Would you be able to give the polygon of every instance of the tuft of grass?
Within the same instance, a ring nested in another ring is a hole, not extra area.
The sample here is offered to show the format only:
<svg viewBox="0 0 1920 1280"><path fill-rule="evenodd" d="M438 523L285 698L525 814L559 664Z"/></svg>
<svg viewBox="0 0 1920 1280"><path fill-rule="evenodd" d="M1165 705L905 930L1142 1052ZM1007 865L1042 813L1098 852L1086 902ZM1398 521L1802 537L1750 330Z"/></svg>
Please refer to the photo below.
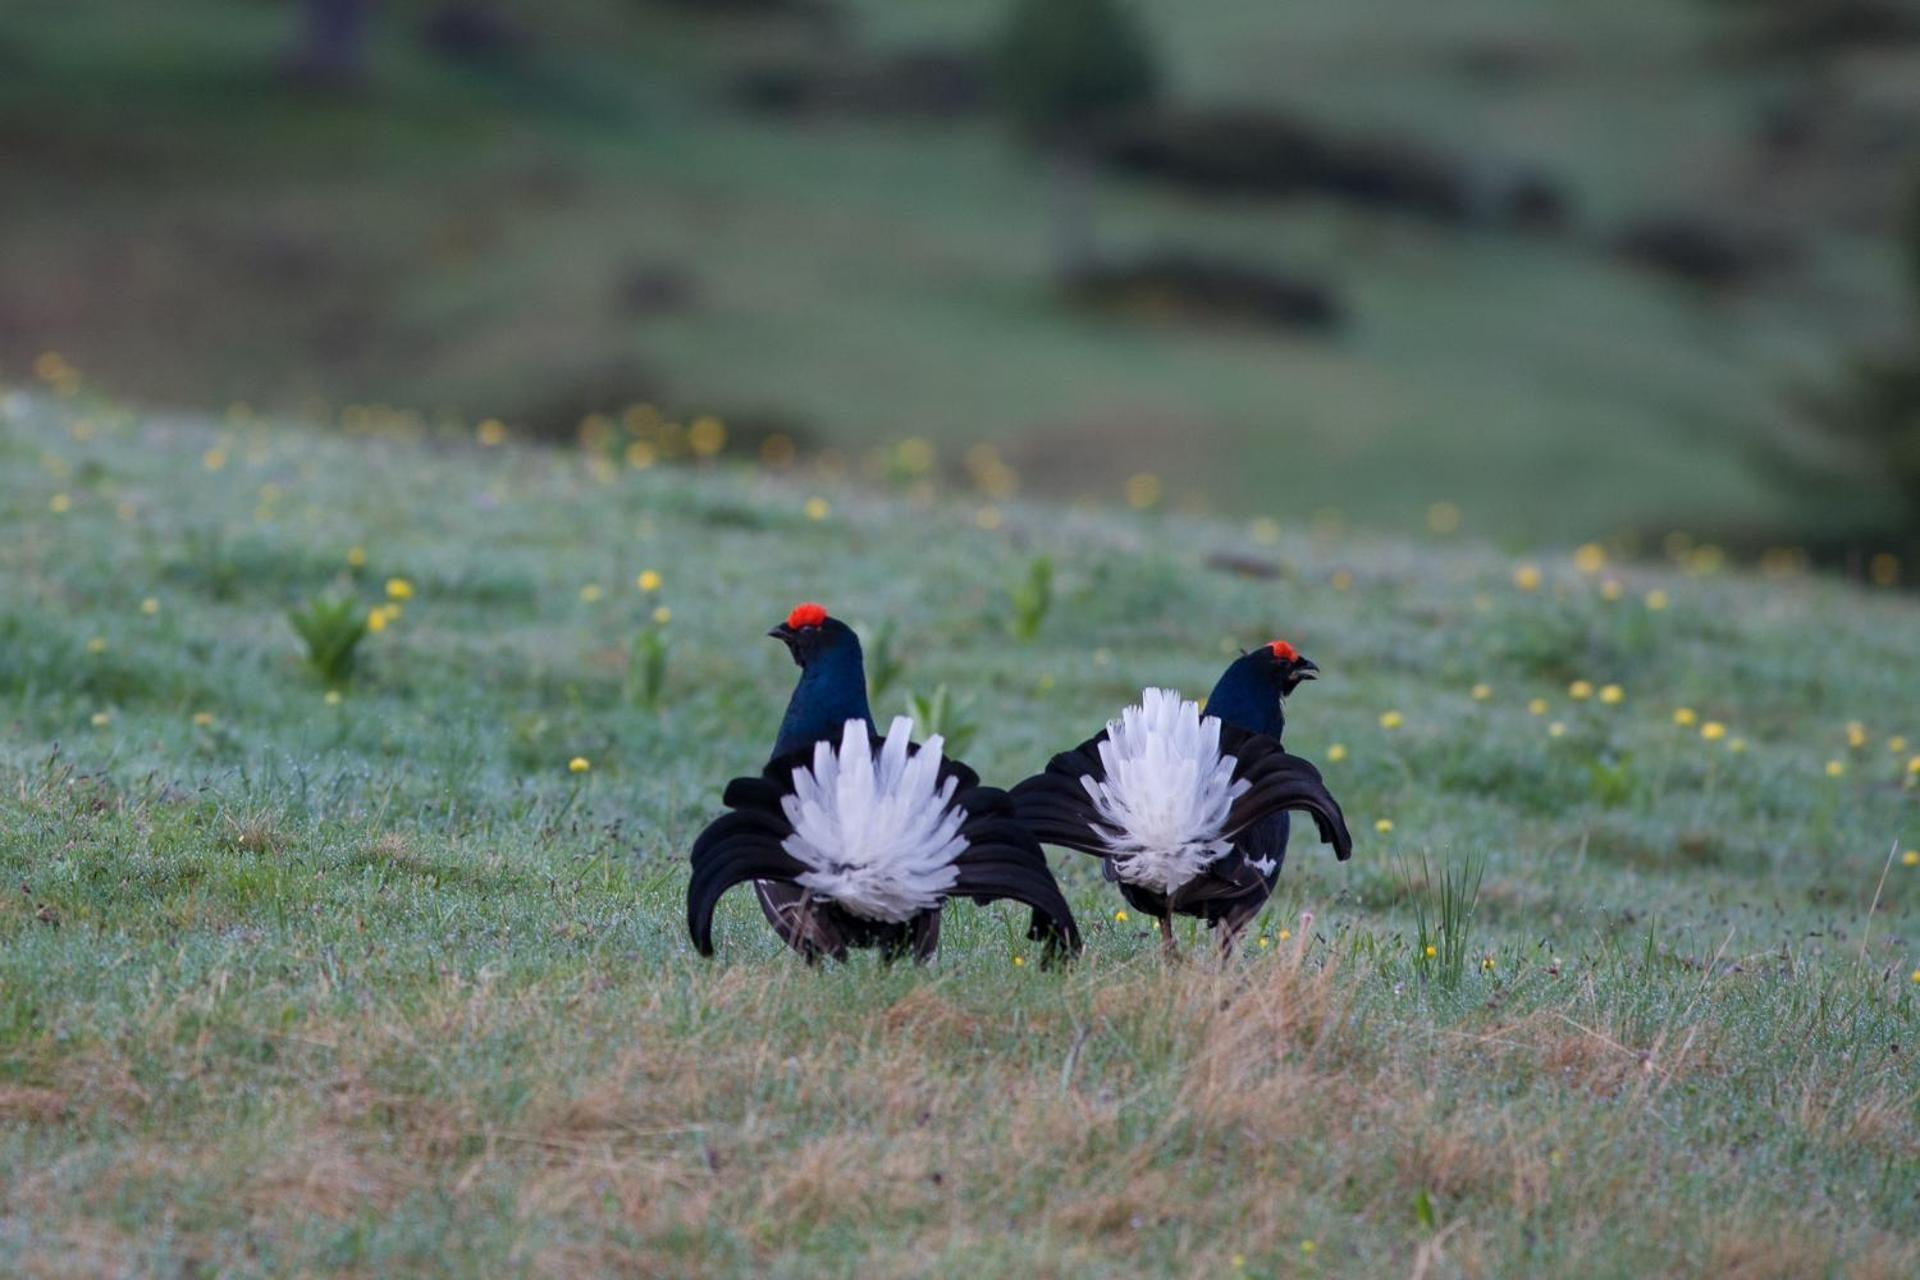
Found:
<svg viewBox="0 0 1920 1280"><path fill-rule="evenodd" d="M1472 948L1473 922L1485 869L1485 858L1476 854L1444 861L1436 870L1425 851L1421 851L1417 878L1410 865L1403 863L1402 873L1407 901L1414 918L1416 962L1422 978L1449 992L1458 989L1467 971L1469 954Z"/></svg>
<svg viewBox="0 0 1920 1280"><path fill-rule="evenodd" d="M1018 640L1031 641L1037 637L1053 604L1054 564L1047 556L1037 556L1030 561L1011 595L1009 629Z"/></svg>

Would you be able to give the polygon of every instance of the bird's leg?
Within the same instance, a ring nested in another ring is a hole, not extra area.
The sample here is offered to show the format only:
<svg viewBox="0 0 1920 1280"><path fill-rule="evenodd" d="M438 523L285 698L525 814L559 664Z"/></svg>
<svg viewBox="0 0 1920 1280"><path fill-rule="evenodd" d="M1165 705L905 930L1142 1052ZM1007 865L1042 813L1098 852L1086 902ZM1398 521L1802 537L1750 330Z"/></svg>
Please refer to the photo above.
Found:
<svg viewBox="0 0 1920 1280"><path fill-rule="evenodd" d="M1157 917L1157 922L1162 941L1163 951L1169 957L1177 956L1177 946L1174 936L1172 923L1170 914Z"/></svg>

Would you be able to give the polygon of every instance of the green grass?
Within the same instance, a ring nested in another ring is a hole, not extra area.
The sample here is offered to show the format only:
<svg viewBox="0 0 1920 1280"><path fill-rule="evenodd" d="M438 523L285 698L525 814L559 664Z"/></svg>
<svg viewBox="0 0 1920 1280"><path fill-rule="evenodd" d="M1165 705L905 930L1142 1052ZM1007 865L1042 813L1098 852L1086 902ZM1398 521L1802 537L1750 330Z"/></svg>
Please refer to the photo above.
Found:
<svg viewBox="0 0 1920 1280"><path fill-rule="evenodd" d="M1795 419L1789 393L1906 322L1890 245L1859 228L1847 181L1756 180L1752 127L1780 78L1714 55L1727 19L1695 0L1548 6L1491 0L1462 9L1389 0L1284 15L1230 0L1146 5L1184 99L1274 102L1346 128L1408 135L1564 175L1584 210L1575 232L1557 240L1450 231L1315 202L1272 207L1205 202L1114 180L1097 192L1101 241L1115 252L1175 243L1326 278L1349 300L1354 323L1329 341L1092 315L1065 308L1047 285L1044 173L993 118L920 128L868 121L768 122L727 108L726 84L742 67L813 47L778 24L692 21L669 5L543 5L533 54L507 72L459 71L427 58L410 36L412 7L389 6L367 92L342 99L289 92L272 74L289 36L285 5L185 0L169 6L23 4L0 20L0 132L17 141L15 193L0 212L1 360L17 371L46 347L148 402L339 406L373 400L569 428L583 398L798 422L814 446L856 452L912 433L932 437L948 462L980 439L999 441L1033 494L1115 496L1133 472L1163 472L1172 501L1242 512L1335 513L1374 527L1417 529L1431 503L1455 502L1480 536L1578 538L1669 526L1784 540L1852 525L1875 496L1871 479L1839 490L1755 464L1772 451L1839 464ZM1720 302L1616 263L1603 241L1622 215L1671 207L1778 220L1803 229L1809 252L1791 272ZM882 47L983 38L1001 5L853 4L852 37ZM617 302L627 272L667 264L694 282L689 306L636 316ZM1463 74L1464 53L1501 40L1541 54L1544 72L1502 88Z"/></svg>
<svg viewBox="0 0 1920 1280"><path fill-rule="evenodd" d="M1517 589L1511 559L1475 544L1344 539L1284 526L1264 549L1281 576L1258 580L1208 566L1249 531L1208 520L1010 505L990 532L967 502L729 464L607 471L572 453L139 416L81 398L6 400L0 444L0 1271L22 1274L929 1274L1302 1274L1911 1275L1919 1262L1920 1100L1911 1063L1920 1019L1920 872L1886 856L1920 840L1915 791L1887 738L1919 743L1911 667L1920 607L1818 578L1755 579L1637 567L1589 576L1548 555L1540 591ZM1089 941L1080 964L1041 972L1011 911L955 906L934 968L799 965L737 894L722 905L715 962L694 958L683 932L684 851L729 778L764 758L793 672L764 630L797 599L821 599L870 635L890 624L898 670L881 712L944 686L969 700L973 765L1008 783L1091 731L1148 681L1201 692L1234 647L1285 634L1326 671L1291 704L1290 746L1322 763L1360 838L1350 864L1302 844L1242 957L1172 964L1082 857L1055 859ZM378 605L394 577L415 589L331 704L285 617L290 604L332 590ZM1446 909L1404 874L1421 857L1435 872L1485 865L1473 912ZM1027 642L1010 638L1015 595L1037 554L1053 565L1053 603ZM1420 921L1471 932L1457 986L1428 980ZM658 699L635 695L634 637L652 627L667 641ZM1727 725L1743 753L1673 723L1678 706ZM1619 705L1569 699L1573 679L1624 686Z"/></svg>

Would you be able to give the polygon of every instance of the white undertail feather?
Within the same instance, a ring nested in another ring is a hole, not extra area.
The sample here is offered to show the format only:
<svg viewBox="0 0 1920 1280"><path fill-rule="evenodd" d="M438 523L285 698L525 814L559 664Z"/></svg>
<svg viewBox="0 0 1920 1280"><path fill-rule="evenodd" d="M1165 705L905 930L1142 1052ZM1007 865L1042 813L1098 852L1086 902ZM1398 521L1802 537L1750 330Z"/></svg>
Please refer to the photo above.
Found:
<svg viewBox="0 0 1920 1280"><path fill-rule="evenodd" d="M1232 804L1251 784L1232 779L1236 761L1219 750L1220 724L1218 718L1201 716L1198 705L1167 689L1145 689L1140 704L1128 707L1119 719L1109 723L1107 738L1098 747L1105 779L1081 778L1104 825L1095 828L1109 847L1112 866L1122 880L1168 895L1181 887L1230 849L1230 842L1221 838Z"/></svg>
<svg viewBox="0 0 1920 1280"><path fill-rule="evenodd" d="M899 923L940 904L959 876L955 861L968 845L958 833L966 815L951 803L958 779L939 782L942 738L931 736L917 753L908 754L912 720L902 716L893 720L876 761L866 726L861 720L848 720L837 748L827 740L816 744L811 768L802 767L793 773L794 793L781 801L794 832L782 842L786 852L809 867L797 883L862 918Z"/></svg>

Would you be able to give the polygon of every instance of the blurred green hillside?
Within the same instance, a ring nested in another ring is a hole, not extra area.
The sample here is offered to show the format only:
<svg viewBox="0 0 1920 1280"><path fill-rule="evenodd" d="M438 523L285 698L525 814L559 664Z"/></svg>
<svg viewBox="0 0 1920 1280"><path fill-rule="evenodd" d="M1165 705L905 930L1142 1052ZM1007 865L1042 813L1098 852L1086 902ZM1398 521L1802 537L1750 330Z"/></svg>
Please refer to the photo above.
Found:
<svg viewBox="0 0 1920 1280"><path fill-rule="evenodd" d="M1453 156L1467 172L1544 174L1566 203L1558 229L1529 231L1329 198L1224 198L1106 170L1094 194L1101 246L1118 257L1174 250L1315 282L1339 301L1339 324L1303 333L1159 305L1150 293L1104 309L1070 305L1049 275L1045 173L981 96L979 59L1006 7L1000 0L774 0L377 5L360 82L317 87L287 73L300 7L291 0L14 0L0 14L0 372L19 380L49 350L115 391L159 405L245 402L333 417L347 404L382 402L570 438L584 413L653 402L671 416L717 412L745 443L772 432L847 454L912 436L932 440L945 464L985 441L1013 464L1025 492L1117 498L1130 475L1155 473L1172 503L1406 527L1448 502L1480 536L1568 539L1682 527L1759 544L1842 533L1884 498L1794 412L1798 390L1830 380L1850 353L1894 340L1907 319L1891 225L1920 117L1920 43L1813 39L1780 54L1794 0L1301 5L1169 0L1137 6L1160 48L1171 104L1284 112L1315 127ZM1767 250L1720 282L1681 278L1619 251L1635 220L1677 217ZM926 93L926 56L958 78L949 99Z"/></svg>

